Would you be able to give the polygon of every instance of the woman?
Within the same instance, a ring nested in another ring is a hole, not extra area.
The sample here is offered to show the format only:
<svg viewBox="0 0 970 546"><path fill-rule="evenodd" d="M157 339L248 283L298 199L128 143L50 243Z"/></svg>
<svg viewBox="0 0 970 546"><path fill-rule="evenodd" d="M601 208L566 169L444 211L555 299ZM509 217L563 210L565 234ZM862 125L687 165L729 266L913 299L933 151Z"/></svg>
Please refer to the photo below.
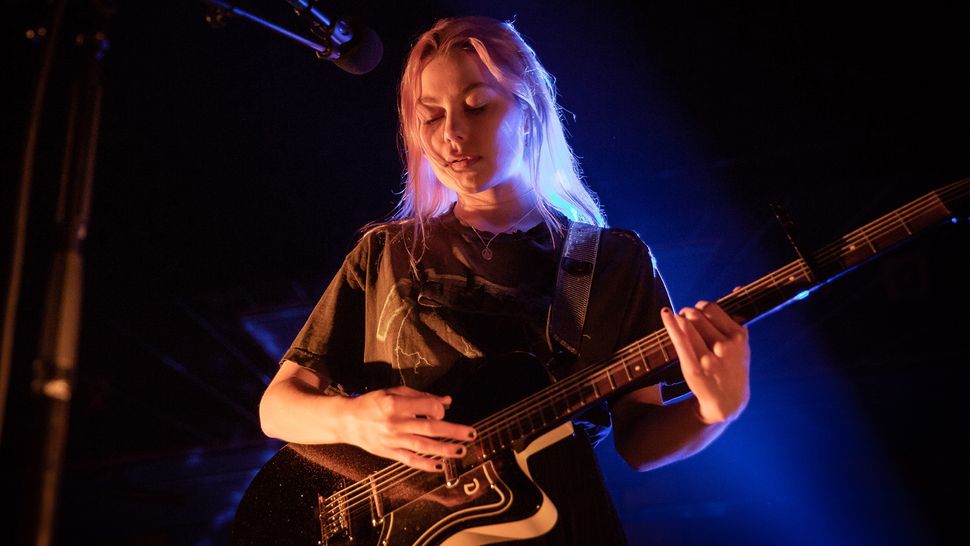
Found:
<svg viewBox="0 0 970 546"><path fill-rule="evenodd" d="M261 426L267 435L300 444L346 443L426 472L443 472L446 460L463 458L476 429L447 419L451 396L466 370L485 368L490 357L524 351L549 364L555 351L546 338L546 320L568 219L605 226L604 214L579 177L579 169L565 139L552 80L512 25L480 17L442 20L418 39L408 58L401 83L399 113L407 169L406 186L394 220L370 228L347 258L288 352L261 401ZM742 411L749 397L747 332L713 303L701 302L674 314L647 247L630 231L604 229L595 272L581 363L602 359L632 341L665 326L674 344L685 381L695 396L683 402L663 407L657 387L642 388L576 418L579 433L540 452L529 461L533 476L559 511L558 521L536 543L623 543L623 535L600 480L591 446L609 432L611 414L617 450L633 468L642 471L687 457L706 446ZM519 376L504 377L510 390ZM549 369L560 377L570 370Z"/></svg>

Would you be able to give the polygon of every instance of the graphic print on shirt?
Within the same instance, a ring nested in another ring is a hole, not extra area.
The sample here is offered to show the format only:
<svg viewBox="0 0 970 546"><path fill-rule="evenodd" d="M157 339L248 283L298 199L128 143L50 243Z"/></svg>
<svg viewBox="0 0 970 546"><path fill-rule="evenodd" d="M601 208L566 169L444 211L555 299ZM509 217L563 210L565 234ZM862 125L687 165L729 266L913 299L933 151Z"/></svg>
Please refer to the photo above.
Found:
<svg viewBox="0 0 970 546"><path fill-rule="evenodd" d="M384 298L376 327L376 341L383 346L381 352L388 356L404 384L414 386L407 380L412 376L423 376L421 383L443 373L459 358L475 360L484 357L488 349L475 340L485 337L481 331L484 323L502 323L503 318L521 319L523 314L523 300L529 301L526 312L543 314L548 302L542 298L528 297L520 289L498 285L478 276L471 275L441 274L432 268L422 270L422 282L416 282L410 278L399 278ZM522 338L521 333L514 333L511 338Z"/></svg>

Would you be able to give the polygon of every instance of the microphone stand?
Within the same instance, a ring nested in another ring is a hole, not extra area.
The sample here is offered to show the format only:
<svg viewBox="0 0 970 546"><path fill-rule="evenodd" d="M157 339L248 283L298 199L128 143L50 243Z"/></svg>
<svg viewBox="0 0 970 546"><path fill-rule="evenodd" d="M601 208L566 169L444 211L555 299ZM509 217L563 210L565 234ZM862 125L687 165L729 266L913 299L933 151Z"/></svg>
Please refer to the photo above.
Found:
<svg viewBox="0 0 970 546"><path fill-rule="evenodd" d="M25 143L15 224L14 245L5 312L0 404L6 403L6 383L12 362L10 347L15 329L16 303L20 296L28 211L42 115L50 76L55 64L72 67L72 79L59 177L55 215L56 236L37 341L31 385L31 397L39 419L39 432L29 447L38 451L26 471L29 490L21 506L27 510L25 523L31 545L48 546L54 539L59 489L67 440L71 398L73 394L81 318L84 267L82 249L87 233L102 103L101 61L109 44L104 30L110 10L100 9L96 3L61 0L54 5L52 29L47 36ZM82 29L62 28L67 22L79 20L67 15L72 9L87 10L83 19L91 24ZM67 59L57 58L58 52L67 53Z"/></svg>

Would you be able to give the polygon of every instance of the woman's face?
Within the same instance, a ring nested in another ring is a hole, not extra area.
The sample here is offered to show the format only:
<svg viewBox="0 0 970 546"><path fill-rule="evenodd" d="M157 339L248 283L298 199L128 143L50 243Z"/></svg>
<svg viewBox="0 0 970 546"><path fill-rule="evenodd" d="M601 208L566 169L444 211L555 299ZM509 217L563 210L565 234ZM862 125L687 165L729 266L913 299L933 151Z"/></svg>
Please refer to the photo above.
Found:
<svg viewBox="0 0 970 546"><path fill-rule="evenodd" d="M527 190L523 156L523 126L525 117L515 98L503 88L474 54L460 51L437 57L425 67L421 75L421 95L418 100L417 111L424 150L438 179L447 187L457 192L460 198L499 199L507 192L518 193Z"/></svg>

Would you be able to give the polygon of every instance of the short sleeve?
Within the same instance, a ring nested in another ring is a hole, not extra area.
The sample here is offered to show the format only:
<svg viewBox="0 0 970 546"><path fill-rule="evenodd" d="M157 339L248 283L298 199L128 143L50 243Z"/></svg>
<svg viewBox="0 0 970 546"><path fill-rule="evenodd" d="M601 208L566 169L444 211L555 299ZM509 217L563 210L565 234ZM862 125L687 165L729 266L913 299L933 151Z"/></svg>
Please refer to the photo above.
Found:
<svg viewBox="0 0 970 546"><path fill-rule="evenodd" d="M588 308L582 351L579 367L607 360L621 348L661 328L660 308L670 305L670 300L651 251L633 231L608 228L602 235ZM575 420L595 445L604 439L611 430L610 416L605 403L593 407Z"/></svg>
<svg viewBox="0 0 970 546"><path fill-rule="evenodd" d="M367 264L370 252L366 236L346 257L338 271L315 306L304 325L280 361L290 360L328 378L343 390L344 386L352 390L359 390L356 384L360 364L363 358L365 324Z"/></svg>
<svg viewBox="0 0 970 546"><path fill-rule="evenodd" d="M637 234L629 231L617 230L620 237L630 240L635 248L635 259L630 261L635 264L636 273L629 294L618 337L613 352L664 327L659 310L664 307L673 307L671 300L653 254L647 245L642 242ZM679 368L675 366L665 373L660 383L661 397L665 404L690 394Z"/></svg>
<svg viewBox="0 0 970 546"><path fill-rule="evenodd" d="M633 245L632 260L634 271L632 285L626 297L625 309L622 319L619 336L613 349L614 352L626 345L662 328L663 324L660 318L660 308L671 306L671 301L654 256L648 246L642 242L634 232L622 231L619 236L633 240L628 243Z"/></svg>

